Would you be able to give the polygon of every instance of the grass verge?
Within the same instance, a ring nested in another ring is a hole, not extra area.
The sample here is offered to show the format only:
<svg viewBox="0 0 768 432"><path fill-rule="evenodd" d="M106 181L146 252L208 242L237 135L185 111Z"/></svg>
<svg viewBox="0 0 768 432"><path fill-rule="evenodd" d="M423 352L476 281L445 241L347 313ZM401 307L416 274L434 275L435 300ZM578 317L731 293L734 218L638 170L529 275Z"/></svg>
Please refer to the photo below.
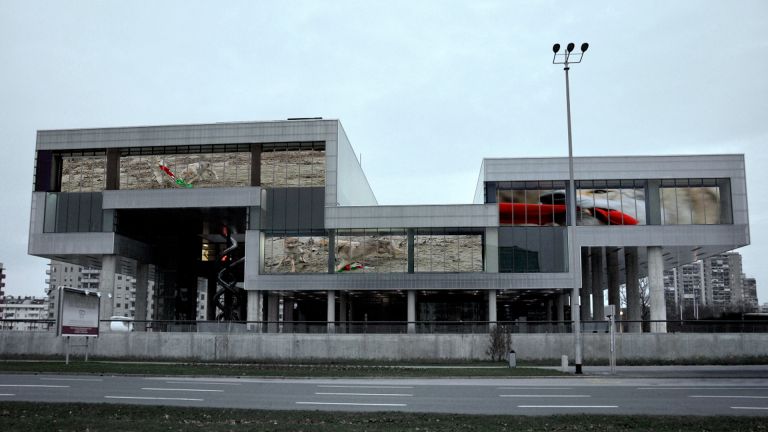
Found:
<svg viewBox="0 0 768 432"><path fill-rule="evenodd" d="M359 413L304 411L276 411L165 407L130 405L86 404L53 404L18 402L0 402L0 426L3 431L55 430L60 431L140 431L144 432L188 430L221 431L283 431L340 432L365 430L370 432L387 431L588 431L594 432L653 431L657 432L678 431L768 431L764 418L750 417L630 416L575 415L542 417L396 413Z"/></svg>
<svg viewBox="0 0 768 432"><path fill-rule="evenodd" d="M536 376L558 376L567 375L555 370L522 367L514 368L490 368L477 365L469 365L455 368L441 365L435 367L410 365L405 366L325 363L293 365L285 364L235 364L213 363L146 363L91 361L87 362L80 361L72 362L68 365L61 361L1 361L0 372L59 373L162 375L227 376L288 377L473 377L513 377Z"/></svg>

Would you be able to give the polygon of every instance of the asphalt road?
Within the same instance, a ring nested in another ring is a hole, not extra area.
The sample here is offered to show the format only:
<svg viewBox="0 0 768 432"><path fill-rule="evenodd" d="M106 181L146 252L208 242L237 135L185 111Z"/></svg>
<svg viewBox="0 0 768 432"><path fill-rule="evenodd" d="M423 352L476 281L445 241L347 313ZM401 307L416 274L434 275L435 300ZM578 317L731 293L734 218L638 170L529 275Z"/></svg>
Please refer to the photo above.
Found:
<svg viewBox="0 0 768 432"><path fill-rule="evenodd" d="M583 377L512 379L286 379L208 378L4 374L0 376L0 401L71 402L165 405L196 407L296 410L380 411L430 412L480 414L543 415L575 413L672 415L768 415L768 378L651 378Z"/></svg>

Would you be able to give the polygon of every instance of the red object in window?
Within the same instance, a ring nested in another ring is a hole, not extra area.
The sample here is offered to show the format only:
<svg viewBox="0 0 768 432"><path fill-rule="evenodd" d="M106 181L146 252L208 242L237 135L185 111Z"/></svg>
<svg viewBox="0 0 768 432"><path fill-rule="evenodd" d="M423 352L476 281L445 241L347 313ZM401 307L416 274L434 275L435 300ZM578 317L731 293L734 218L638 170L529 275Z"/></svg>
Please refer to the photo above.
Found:
<svg viewBox="0 0 768 432"><path fill-rule="evenodd" d="M564 219L566 212L566 205L560 204L539 204L517 203L499 203L499 220L500 224L506 224L517 225L526 224L545 225L553 223L557 217ZM593 208L594 216L605 224L614 225L638 225L637 220L630 216L617 210L598 208Z"/></svg>

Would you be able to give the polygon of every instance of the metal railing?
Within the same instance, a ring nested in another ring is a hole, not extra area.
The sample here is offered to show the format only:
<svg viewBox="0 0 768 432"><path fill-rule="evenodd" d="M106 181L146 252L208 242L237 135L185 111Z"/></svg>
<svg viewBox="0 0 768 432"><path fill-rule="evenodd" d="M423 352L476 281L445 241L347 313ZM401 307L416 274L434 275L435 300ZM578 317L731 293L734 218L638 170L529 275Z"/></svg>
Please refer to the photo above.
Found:
<svg viewBox="0 0 768 432"><path fill-rule="evenodd" d="M153 320L100 320L100 332L129 332L133 331L218 333L222 334L235 333L356 334L487 334L495 326L503 326L508 333L519 334L572 333L572 321L417 321L413 322L399 321L234 321L223 322L217 321ZM644 332L649 332L652 323L665 323L667 333L768 333L768 320L696 320L636 321L616 321L616 332L621 333L632 333L640 329ZM54 320L1 319L0 324L0 331L21 331L54 332L57 328ZM608 321L581 321L582 333L608 333Z"/></svg>

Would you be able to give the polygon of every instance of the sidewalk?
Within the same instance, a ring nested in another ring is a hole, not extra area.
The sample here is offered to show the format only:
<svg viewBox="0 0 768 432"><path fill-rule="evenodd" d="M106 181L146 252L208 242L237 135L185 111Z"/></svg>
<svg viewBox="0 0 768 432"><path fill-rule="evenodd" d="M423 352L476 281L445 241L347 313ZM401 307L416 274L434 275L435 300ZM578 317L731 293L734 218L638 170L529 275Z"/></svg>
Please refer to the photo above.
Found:
<svg viewBox="0 0 768 432"><path fill-rule="evenodd" d="M768 365L698 365L694 366L674 365L672 366L617 366L615 376L624 378L628 377L647 378L763 378L768 378ZM609 366L583 366L584 376L612 376ZM569 372L573 373L574 368L570 367Z"/></svg>

